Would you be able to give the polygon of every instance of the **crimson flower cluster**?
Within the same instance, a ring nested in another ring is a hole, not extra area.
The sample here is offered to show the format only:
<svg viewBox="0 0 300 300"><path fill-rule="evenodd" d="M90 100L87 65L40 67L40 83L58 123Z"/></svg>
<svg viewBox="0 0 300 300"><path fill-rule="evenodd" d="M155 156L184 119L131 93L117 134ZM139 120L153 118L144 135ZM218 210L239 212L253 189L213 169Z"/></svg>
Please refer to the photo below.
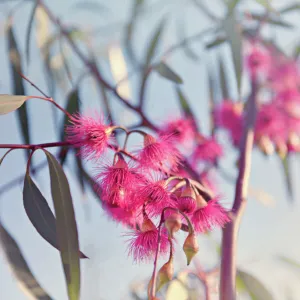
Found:
<svg viewBox="0 0 300 300"><path fill-rule="evenodd" d="M245 57L246 68L252 80L256 80L259 84L258 111L255 129L255 144L266 154L271 154L276 151L282 158L290 152L300 152L300 93L299 89L300 83L300 71L296 61L287 57L274 48L261 45L256 41L252 41L249 46L249 52ZM221 104L214 109L214 117L216 125L227 130L230 136L233 145L238 146L241 138L242 131L244 106L242 102L233 102L226 99Z"/></svg>
<svg viewBox="0 0 300 300"><path fill-rule="evenodd" d="M128 131L125 127L106 125L102 117L93 117L76 114L70 118L70 123L66 128L67 140L72 146L77 147L81 156L87 160L91 160L100 164L95 177L97 184L97 189L104 210L111 219L129 228L129 232L124 235L128 238L129 253L137 261L146 261L153 258L160 243L159 253L173 253L173 242L177 231L181 229L189 233L183 248L189 261L198 249L195 233L201 234L223 225L230 220L227 213L206 183L208 178L206 173L200 172L199 178L189 179L186 167L183 145L188 144L192 152L189 161L194 167L201 168L201 164L212 163L222 154L222 147L212 138L207 138L196 133L190 120L181 118L171 120L162 125L156 135L149 134L139 130ZM143 136L143 145L131 153L125 149L130 135L135 133ZM118 146L114 137L116 130L123 130L125 134L123 147ZM155 224L160 220L159 226Z"/></svg>

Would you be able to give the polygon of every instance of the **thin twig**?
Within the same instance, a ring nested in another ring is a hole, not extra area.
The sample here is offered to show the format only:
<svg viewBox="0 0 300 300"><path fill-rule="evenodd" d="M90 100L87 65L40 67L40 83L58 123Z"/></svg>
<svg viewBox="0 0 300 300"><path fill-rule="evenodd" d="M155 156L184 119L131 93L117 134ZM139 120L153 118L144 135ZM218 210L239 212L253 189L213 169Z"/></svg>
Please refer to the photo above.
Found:
<svg viewBox="0 0 300 300"><path fill-rule="evenodd" d="M40 88L27 77L23 74L17 71L20 76L29 83L38 91L45 97L48 98L50 98L47 94L43 92Z"/></svg>

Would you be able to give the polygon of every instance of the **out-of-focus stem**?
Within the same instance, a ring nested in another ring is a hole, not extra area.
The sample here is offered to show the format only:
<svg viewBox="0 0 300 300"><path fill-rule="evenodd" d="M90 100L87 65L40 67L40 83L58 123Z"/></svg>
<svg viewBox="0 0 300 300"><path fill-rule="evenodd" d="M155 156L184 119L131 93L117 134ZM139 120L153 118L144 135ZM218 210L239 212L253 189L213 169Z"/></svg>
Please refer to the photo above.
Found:
<svg viewBox="0 0 300 300"><path fill-rule="evenodd" d="M257 112L256 100L257 90L258 89L256 79L254 76L251 84L252 90L246 106L244 127L240 147L239 171L236 186L235 197L231 213L232 221L225 226L223 230L222 242L221 263L220 286L220 300L236 300L236 269L237 237L241 218L245 207L248 190L248 185L251 168L251 160L254 137L254 129Z"/></svg>

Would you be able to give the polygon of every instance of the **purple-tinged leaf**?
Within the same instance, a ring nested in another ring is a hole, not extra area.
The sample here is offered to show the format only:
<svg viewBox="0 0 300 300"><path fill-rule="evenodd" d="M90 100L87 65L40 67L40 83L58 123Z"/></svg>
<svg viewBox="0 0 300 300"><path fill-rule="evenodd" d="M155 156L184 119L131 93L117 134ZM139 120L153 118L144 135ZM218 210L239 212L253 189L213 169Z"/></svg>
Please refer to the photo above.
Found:
<svg viewBox="0 0 300 300"><path fill-rule="evenodd" d="M29 174L26 174L24 179L23 198L23 202L26 213L29 219L39 234L50 244L55 248L59 250L59 245L57 241L56 219L51 210L46 200L32 179ZM79 252L80 258L86 258L86 256L81 252Z"/></svg>

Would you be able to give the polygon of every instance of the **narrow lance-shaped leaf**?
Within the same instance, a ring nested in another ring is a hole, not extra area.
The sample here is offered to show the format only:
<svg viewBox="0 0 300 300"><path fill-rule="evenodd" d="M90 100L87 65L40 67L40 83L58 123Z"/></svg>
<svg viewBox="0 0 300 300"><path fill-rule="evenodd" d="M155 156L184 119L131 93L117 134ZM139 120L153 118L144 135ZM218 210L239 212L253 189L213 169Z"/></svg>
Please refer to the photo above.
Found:
<svg viewBox="0 0 300 300"><path fill-rule="evenodd" d="M80 274L79 251L79 246L77 226L75 218L73 203L67 178L62 168L52 154L45 150L44 151L48 160L51 185L51 191L55 209L57 233L63 267L68 289L68 295L70 300L78 300L80 293Z"/></svg>
<svg viewBox="0 0 300 300"><path fill-rule="evenodd" d="M257 3L261 5L269 11L271 12L271 11L275 12L274 8L271 6L271 1L273 0L255 0Z"/></svg>
<svg viewBox="0 0 300 300"><path fill-rule="evenodd" d="M27 96L21 95L12 95L0 94L0 115L9 113L16 110L22 106L28 98Z"/></svg>
<svg viewBox="0 0 300 300"><path fill-rule="evenodd" d="M21 288L25 295L30 297L30 299L45 300L50 300L52 299L35 278L30 269L17 243L9 233L3 226L0 221L0 239L2 248L6 258L8 264L10 268L17 280Z"/></svg>
<svg viewBox="0 0 300 300"><path fill-rule="evenodd" d="M277 17L270 16L266 17L265 15L257 14L252 13L251 16L252 19L255 20L265 23L271 24L272 25L281 27L286 28L292 28L294 27L293 24L290 23L286 21L282 20Z"/></svg>
<svg viewBox="0 0 300 300"><path fill-rule="evenodd" d="M154 70L163 77L173 82L178 84L182 84L183 82L182 78L171 69L168 65L163 62L160 62L159 64L154 67Z"/></svg>
<svg viewBox="0 0 300 300"><path fill-rule="evenodd" d="M294 4L289 5L286 7L278 11L282 14L295 11L298 10L300 10L300 4L295 2Z"/></svg>
<svg viewBox="0 0 300 300"><path fill-rule="evenodd" d="M228 9L228 15L231 15L234 11L237 5L240 1L241 0L231 0L229 1L228 2L228 7L227 5Z"/></svg>
<svg viewBox="0 0 300 300"><path fill-rule="evenodd" d="M208 75L208 80L209 98L209 104L210 114L209 112L210 120L210 124L211 134L213 135L216 129L216 127L213 116L213 112L215 105L215 101L214 84L214 78L209 70Z"/></svg>
<svg viewBox="0 0 300 300"><path fill-rule="evenodd" d="M284 262L295 268L300 271L300 262L297 261L287 257L283 256L279 256L279 259Z"/></svg>
<svg viewBox="0 0 300 300"><path fill-rule="evenodd" d="M211 43L210 41L207 45L206 43L206 48L209 49L211 49L221 45L227 40L225 37L219 37L215 38Z"/></svg>
<svg viewBox="0 0 300 300"><path fill-rule="evenodd" d="M80 155L76 155L76 173L78 181L80 184L82 194L84 194L85 190L84 177L84 171L82 163L82 157Z"/></svg>
<svg viewBox="0 0 300 300"><path fill-rule="evenodd" d="M32 179L29 174L26 174L24 179L23 198L23 202L26 213L29 219L39 234L50 244L55 248L59 250L59 246L57 240L56 220L46 200ZM80 258L87 258L84 254L80 252Z"/></svg>
<svg viewBox="0 0 300 300"><path fill-rule="evenodd" d="M147 82L150 74L151 74L151 68L149 68L149 66L154 55L156 51L160 38L162 34L165 22L165 20L163 20L157 28L149 44L146 55L144 68L142 73L139 94L139 104L141 107L144 103L145 99L145 94L147 86Z"/></svg>
<svg viewBox="0 0 300 300"><path fill-rule="evenodd" d="M33 24L34 18L36 11L36 10L38 6L38 1L35 1L35 2L30 15L27 29L26 34L26 49L25 47L26 59L26 60L29 65L30 57L30 46L31 36Z"/></svg>
<svg viewBox="0 0 300 300"><path fill-rule="evenodd" d="M258 279L251 275L243 271L239 270L238 269L237 274L237 275L243 283L246 290L250 297L254 300L273 300L273 296L271 294Z"/></svg>
<svg viewBox="0 0 300 300"><path fill-rule="evenodd" d="M11 22L8 25L7 32L8 44L9 58L13 85L14 95L26 95L22 79L19 73L23 73L21 65L21 58L20 54L14 34ZM18 117L22 132L22 136L23 140L26 144L30 144L29 125L28 120L28 116L26 103L23 104L18 111ZM28 153L29 156L29 152Z"/></svg>
<svg viewBox="0 0 300 300"><path fill-rule="evenodd" d="M229 94L228 90L227 83L226 73L224 69L224 63L221 57L220 56L218 60L219 68L220 82L222 94L222 99L229 99Z"/></svg>
<svg viewBox="0 0 300 300"><path fill-rule="evenodd" d="M109 12L109 8L101 3L94 1L84 1L82 2L78 2L73 5L74 10L75 9L78 9L83 10L83 9L98 13L101 12Z"/></svg>
<svg viewBox="0 0 300 300"><path fill-rule="evenodd" d="M149 44L146 56L146 65L147 67L150 63L155 53L159 43L160 39L162 35L165 24L165 20L163 20L159 25L154 33L153 38L152 36L151 41Z"/></svg>
<svg viewBox="0 0 300 300"><path fill-rule="evenodd" d="M73 113L79 112L79 105L80 101L79 97L79 93L78 89L74 89L69 93L67 101L66 111L70 113L71 114L75 114ZM68 147L62 147L59 155L61 165L63 165L66 159L68 151L69 151ZM63 125L61 131L61 139L62 141L65 140L66 135L65 134L65 128L69 121L69 119L67 115L65 115Z"/></svg>
<svg viewBox="0 0 300 300"><path fill-rule="evenodd" d="M133 64L138 65L140 64L137 60L134 52L132 43L133 35L135 28L137 18L141 8L144 1L142 0L136 0L133 4L131 16L125 29L124 40L125 47L129 58Z"/></svg>
<svg viewBox="0 0 300 300"><path fill-rule="evenodd" d="M240 95L241 84L242 74L242 37L241 30L233 15L229 17L224 21L224 27L228 40L230 44L235 71L237 86L239 97Z"/></svg>
<svg viewBox="0 0 300 300"><path fill-rule="evenodd" d="M178 24L177 28L177 32L179 40L185 41L186 40L185 27L186 22L185 22L184 18L180 18L178 22L176 23ZM192 60L195 61L199 59L199 57L190 47L188 42L184 42L182 45L182 48L186 56Z"/></svg>
<svg viewBox="0 0 300 300"><path fill-rule="evenodd" d="M198 130L197 122L195 117L192 111L192 110L189 105L188 101L186 97L182 91L179 87L176 87L176 91L177 95L181 108L185 115L185 116L191 120L192 120L195 130Z"/></svg>
<svg viewBox="0 0 300 300"><path fill-rule="evenodd" d="M284 156L286 157L280 158L282 163L284 176L287 190L289 197L289 199L291 202L294 201L294 195L293 191L292 178L290 170L289 160L289 156L288 155Z"/></svg>

